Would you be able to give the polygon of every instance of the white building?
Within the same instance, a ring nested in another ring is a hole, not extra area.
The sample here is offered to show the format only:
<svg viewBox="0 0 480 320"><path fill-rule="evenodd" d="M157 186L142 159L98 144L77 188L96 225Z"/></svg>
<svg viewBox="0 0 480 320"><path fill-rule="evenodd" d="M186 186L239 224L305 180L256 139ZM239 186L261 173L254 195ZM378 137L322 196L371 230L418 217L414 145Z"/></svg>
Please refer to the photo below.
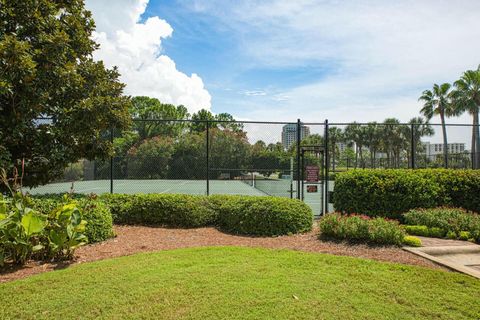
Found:
<svg viewBox="0 0 480 320"><path fill-rule="evenodd" d="M297 141L297 124L288 124L283 126L282 131L282 137L281 135L282 145L283 145L285 149L287 149L293 144ZM309 136L310 134L310 128L304 125L301 125L301 133L300 131L301 140Z"/></svg>
<svg viewBox="0 0 480 320"><path fill-rule="evenodd" d="M425 153L428 157L443 154L444 150L444 147L443 143L438 143L422 142L422 144L425 148ZM463 153L466 151L465 147L465 143L449 143L448 142L447 147L448 154L456 154Z"/></svg>

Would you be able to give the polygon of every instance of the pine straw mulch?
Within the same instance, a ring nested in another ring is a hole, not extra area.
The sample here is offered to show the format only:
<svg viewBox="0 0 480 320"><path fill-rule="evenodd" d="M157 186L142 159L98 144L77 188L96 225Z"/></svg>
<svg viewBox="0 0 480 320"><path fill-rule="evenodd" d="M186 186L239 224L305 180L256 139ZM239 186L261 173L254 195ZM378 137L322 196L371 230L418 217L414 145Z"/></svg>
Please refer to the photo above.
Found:
<svg viewBox="0 0 480 320"><path fill-rule="evenodd" d="M66 268L70 265L135 254L135 253L191 247L210 246L235 246L258 247L281 249L290 249L311 252L326 253L372 259L426 267L434 269L446 269L430 261L395 247L371 247L364 245L353 245L318 240L318 228L316 226L312 232L297 235L268 238L240 236L223 233L214 228L180 229L173 229L156 227L134 226L114 226L117 237L103 242L82 247L76 251L74 260L70 262L52 263L30 261L23 267L11 268L0 272L0 282L5 282L23 278L39 273Z"/></svg>

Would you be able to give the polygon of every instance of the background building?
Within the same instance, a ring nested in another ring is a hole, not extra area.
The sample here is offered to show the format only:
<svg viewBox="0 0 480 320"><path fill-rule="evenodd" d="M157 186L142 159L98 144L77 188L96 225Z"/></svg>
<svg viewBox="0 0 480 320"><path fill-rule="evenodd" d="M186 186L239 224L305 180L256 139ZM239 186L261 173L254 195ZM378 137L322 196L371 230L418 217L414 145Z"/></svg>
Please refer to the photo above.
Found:
<svg viewBox="0 0 480 320"><path fill-rule="evenodd" d="M443 147L444 147L443 143L438 143L422 142L422 143L425 148L425 153L428 157L443 154ZM466 151L465 147L465 143L449 143L447 144L448 154L456 154L463 153Z"/></svg>
<svg viewBox="0 0 480 320"><path fill-rule="evenodd" d="M282 131L282 144L285 149L288 149L291 145L297 141L297 124L288 124L283 126ZM310 135L310 128L306 126L302 125L301 128L300 137L301 135L301 140Z"/></svg>

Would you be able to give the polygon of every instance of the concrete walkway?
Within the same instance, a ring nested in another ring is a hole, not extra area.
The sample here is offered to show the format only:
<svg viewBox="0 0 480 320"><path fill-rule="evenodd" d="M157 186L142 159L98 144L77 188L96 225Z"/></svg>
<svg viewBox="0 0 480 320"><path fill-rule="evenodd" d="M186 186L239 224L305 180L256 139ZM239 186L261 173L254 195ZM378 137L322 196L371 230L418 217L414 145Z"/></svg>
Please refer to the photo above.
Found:
<svg viewBox="0 0 480 320"><path fill-rule="evenodd" d="M475 244L467 241L444 239L421 237L417 237L422 240L422 247L418 248L410 247L404 247L403 249L456 271L464 273L480 279L480 245Z"/></svg>

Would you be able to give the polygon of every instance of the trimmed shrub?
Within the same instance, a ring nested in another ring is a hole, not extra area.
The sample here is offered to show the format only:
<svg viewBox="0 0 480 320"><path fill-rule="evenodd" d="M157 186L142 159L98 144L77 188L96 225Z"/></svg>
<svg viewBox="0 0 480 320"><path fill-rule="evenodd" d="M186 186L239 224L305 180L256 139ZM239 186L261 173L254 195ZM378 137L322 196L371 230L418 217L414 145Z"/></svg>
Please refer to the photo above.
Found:
<svg viewBox="0 0 480 320"><path fill-rule="evenodd" d="M430 229L426 226L420 225L407 225L405 226L404 227L406 232L411 235L423 236L427 237L430 235L429 230Z"/></svg>
<svg viewBox="0 0 480 320"><path fill-rule="evenodd" d="M101 197L109 206L115 223L122 224L155 225L162 226L190 228L214 225L216 218L216 212L210 208L207 197L201 196L174 194L142 194L130 195L108 194Z"/></svg>
<svg viewBox="0 0 480 320"><path fill-rule="evenodd" d="M471 233L467 231L461 231L458 238L461 240L467 241L471 239L472 237Z"/></svg>
<svg viewBox="0 0 480 320"><path fill-rule="evenodd" d="M239 234L244 234L260 236L272 236L305 232L312 230L313 218L313 214L311 209L304 203L298 200L285 198L269 197L239 196L222 196L218 197L212 196L214 205L219 206L218 224L221 229L228 232Z"/></svg>
<svg viewBox="0 0 480 320"><path fill-rule="evenodd" d="M412 247L421 247L422 245L422 243L420 239L416 237L412 236L405 236L403 242L404 245Z"/></svg>
<svg viewBox="0 0 480 320"><path fill-rule="evenodd" d="M476 196L480 193L480 170L427 169L412 170L398 169L358 169L340 173L336 177L333 199L335 210L346 213L360 213L372 216L377 216L401 219L401 214L415 208L428 208L447 205L460 207L477 212L480 211L480 197Z"/></svg>
<svg viewBox="0 0 480 320"><path fill-rule="evenodd" d="M380 245L395 245L400 246L404 241L405 233L397 221L384 219L379 217L373 218L363 215L342 215L338 213L329 214L322 218L319 223L320 231L320 237L326 239L344 240L352 242L366 243Z"/></svg>
<svg viewBox="0 0 480 320"><path fill-rule="evenodd" d="M404 227L406 232L411 235L421 236L428 237L441 238L445 237L446 233L447 232L443 229L435 227L429 227L422 225L405 225Z"/></svg>
<svg viewBox="0 0 480 320"><path fill-rule="evenodd" d="M217 225L225 231L234 233L263 236L269 236L303 232L311 230L313 221L313 215L311 209L301 201L283 198L243 196L214 195L210 197L189 195L159 194L127 195L108 194L101 197L110 207L112 214L115 223L124 224L158 225L172 227L183 227L187 228Z"/></svg>

